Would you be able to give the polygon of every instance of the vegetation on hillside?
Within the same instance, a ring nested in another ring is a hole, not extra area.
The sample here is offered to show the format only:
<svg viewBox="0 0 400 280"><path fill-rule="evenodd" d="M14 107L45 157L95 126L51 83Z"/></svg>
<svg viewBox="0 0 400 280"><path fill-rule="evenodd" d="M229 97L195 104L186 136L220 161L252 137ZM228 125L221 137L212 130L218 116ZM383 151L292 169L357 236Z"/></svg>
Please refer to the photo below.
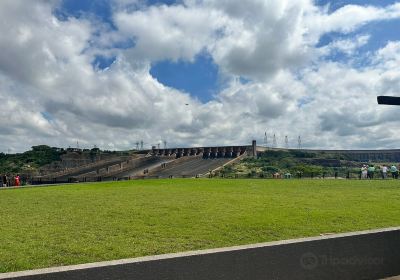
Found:
<svg viewBox="0 0 400 280"><path fill-rule="evenodd" d="M44 165L48 164L54 161L59 161L62 154L66 153L66 151L62 149L51 147L44 145L37 146L33 146L31 150L23 153L12 154L8 154L0 153L0 173L10 173L14 174L19 173L29 173L36 170L40 167Z"/></svg>
<svg viewBox="0 0 400 280"><path fill-rule="evenodd" d="M8 154L0 153L0 174L31 174L37 172L41 168L47 165L61 160L61 156L68 153L85 154L90 158L96 158L100 154L106 154L120 156L126 156L136 152L137 151L118 151L100 150L99 148L87 149L65 148L50 147L46 145L39 145L37 146L33 146L31 150L22 153L12 154Z"/></svg>
<svg viewBox="0 0 400 280"><path fill-rule="evenodd" d="M305 152L300 150L278 151L271 150L260 154L257 159L249 157L234 165L225 167L223 173L228 176L233 174L240 175L247 175L251 176L258 175L272 176L272 174L277 173L283 174L288 173L292 174L294 177L300 174L308 176L334 176L335 173L345 177L348 172L356 174L359 170L359 166L363 163L352 161L345 155L331 154L323 152Z"/></svg>

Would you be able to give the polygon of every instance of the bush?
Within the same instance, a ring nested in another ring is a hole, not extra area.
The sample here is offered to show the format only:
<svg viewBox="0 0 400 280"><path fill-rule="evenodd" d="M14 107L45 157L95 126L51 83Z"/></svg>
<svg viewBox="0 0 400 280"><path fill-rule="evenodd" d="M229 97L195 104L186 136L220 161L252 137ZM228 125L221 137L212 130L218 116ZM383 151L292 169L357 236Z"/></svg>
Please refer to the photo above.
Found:
<svg viewBox="0 0 400 280"><path fill-rule="evenodd" d="M277 167L271 166L263 166L262 169L263 172L269 172L274 173L279 172L279 169Z"/></svg>

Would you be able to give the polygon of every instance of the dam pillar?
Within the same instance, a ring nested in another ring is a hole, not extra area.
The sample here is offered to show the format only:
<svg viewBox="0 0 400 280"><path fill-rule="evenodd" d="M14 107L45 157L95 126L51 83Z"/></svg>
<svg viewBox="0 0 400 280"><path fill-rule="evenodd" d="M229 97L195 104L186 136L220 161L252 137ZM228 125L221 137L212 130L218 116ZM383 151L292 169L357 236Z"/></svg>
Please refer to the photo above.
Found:
<svg viewBox="0 0 400 280"><path fill-rule="evenodd" d="M220 147L219 150L219 156L220 158L224 158L226 154L226 147Z"/></svg>
<svg viewBox="0 0 400 280"><path fill-rule="evenodd" d="M233 147L229 147L227 150L226 155L225 153L225 157L232 158L233 156Z"/></svg>
<svg viewBox="0 0 400 280"><path fill-rule="evenodd" d="M185 150L184 148L184 152L183 155L185 156L189 156L190 154L190 149L186 148Z"/></svg>
<svg viewBox="0 0 400 280"><path fill-rule="evenodd" d="M171 149L171 156L176 156L177 154L177 149L173 149L172 151Z"/></svg>
<svg viewBox="0 0 400 280"><path fill-rule="evenodd" d="M213 158L213 159L218 157L218 148L216 147L212 147L211 150L211 158Z"/></svg>
<svg viewBox="0 0 400 280"><path fill-rule="evenodd" d="M196 155L204 154L204 149L203 148L199 148L197 151Z"/></svg>

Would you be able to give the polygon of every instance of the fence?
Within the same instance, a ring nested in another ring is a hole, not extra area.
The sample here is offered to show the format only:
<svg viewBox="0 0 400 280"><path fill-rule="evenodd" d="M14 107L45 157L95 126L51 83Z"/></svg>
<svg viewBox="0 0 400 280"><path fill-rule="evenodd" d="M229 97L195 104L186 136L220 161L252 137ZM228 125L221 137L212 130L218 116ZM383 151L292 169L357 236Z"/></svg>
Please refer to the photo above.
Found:
<svg viewBox="0 0 400 280"><path fill-rule="evenodd" d="M246 178L257 179L362 179L361 172L349 171L325 172L314 172L290 173L264 172L256 172L240 173L224 172L223 170L211 175L211 177L216 177L236 179L242 179ZM377 171L373 173L372 179L381 179L393 178L389 172L385 178L381 172Z"/></svg>

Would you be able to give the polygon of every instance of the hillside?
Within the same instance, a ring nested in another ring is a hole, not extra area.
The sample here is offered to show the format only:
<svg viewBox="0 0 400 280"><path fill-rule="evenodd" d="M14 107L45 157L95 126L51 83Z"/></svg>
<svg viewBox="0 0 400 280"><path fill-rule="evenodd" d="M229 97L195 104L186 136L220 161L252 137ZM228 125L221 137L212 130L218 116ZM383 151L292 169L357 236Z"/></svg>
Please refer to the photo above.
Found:
<svg viewBox="0 0 400 280"><path fill-rule="evenodd" d="M50 147L46 145L41 145L37 146L33 146L31 150L23 153L9 154L0 153L0 174L8 173L11 174L29 174L36 175L40 173L47 173L56 172L68 168L72 168L94 162L113 158L117 156L130 154L130 152L104 151L97 148L80 150L82 149L67 148L67 149L62 148Z"/></svg>
<svg viewBox="0 0 400 280"><path fill-rule="evenodd" d="M66 153L66 151L62 149L54 148L44 145L38 146L33 146L31 150L23 153L12 154L8 154L0 153L0 173L31 173L37 171L40 167L55 161L59 161L62 155Z"/></svg>

